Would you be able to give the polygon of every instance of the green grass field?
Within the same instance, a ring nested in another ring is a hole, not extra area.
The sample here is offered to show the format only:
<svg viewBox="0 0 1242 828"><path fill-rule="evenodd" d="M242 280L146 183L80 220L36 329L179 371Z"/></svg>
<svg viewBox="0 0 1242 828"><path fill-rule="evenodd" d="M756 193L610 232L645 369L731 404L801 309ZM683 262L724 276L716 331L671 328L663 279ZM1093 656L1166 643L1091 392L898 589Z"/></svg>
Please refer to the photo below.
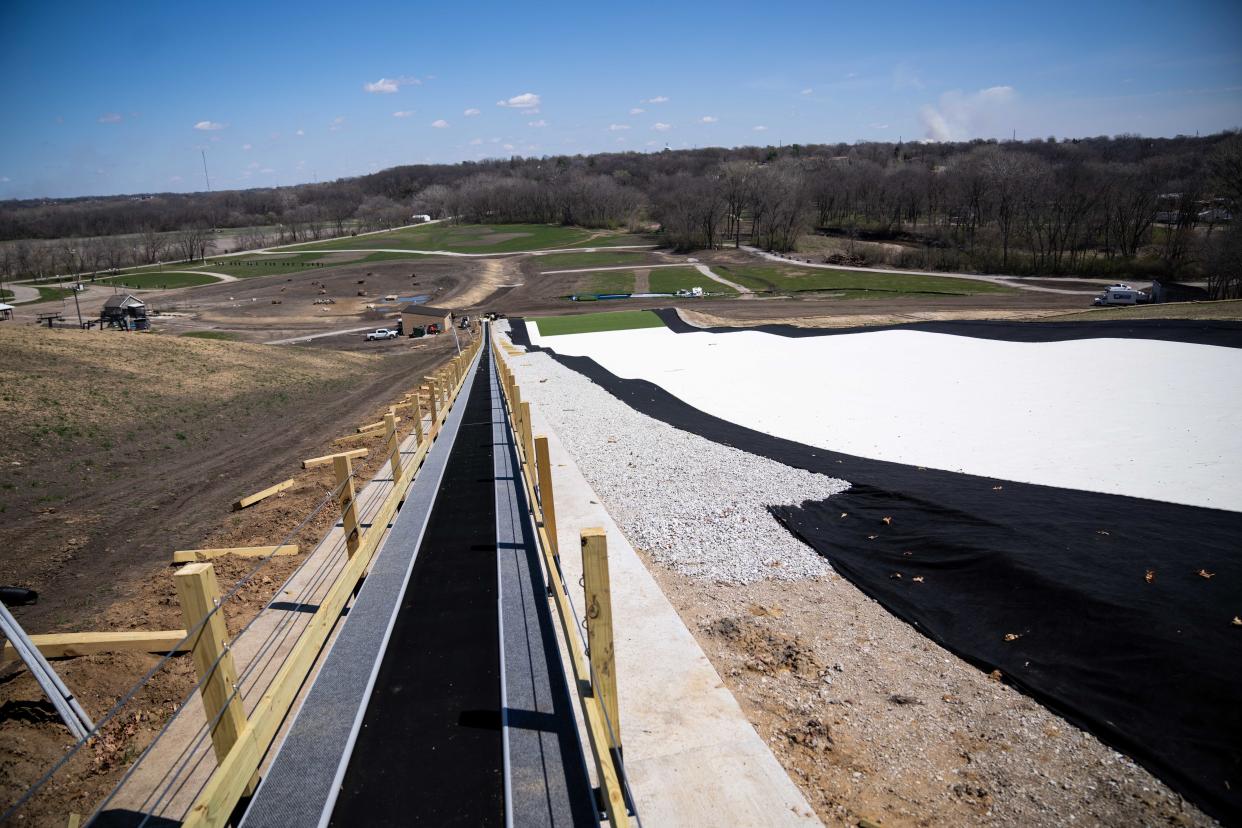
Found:
<svg viewBox="0 0 1242 828"><path fill-rule="evenodd" d="M540 270L544 272L552 270L618 266L653 262L649 254L639 252L618 251L614 252L598 252L590 253L582 252L549 254L540 256L535 260Z"/></svg>
<svg viewBox="0 0 1242 828"><path fill-rule="evenodd" d="M506 253L584 245L592 232L579 228L554 225L522 224L504 225L464 225L434 224L423 227L414 227L366 236L348 237L281 248L298 251L391 248L422 250L437 250L465 253ZM591 246L607 246L604 239L589 242Z"/></svg>
<svg viewBox="0 0 1242 828"><path fill-rule="evenodd" d="M40 295L39 302L59 300L73 295L73 291L68 289L40 286L35 286Z"/></svg>
<svg viewBox="0 0 1242 828"><path fill-rule="evenodd" d="M650 293L675 293L679 290L685 290L695 287L702 287L705 292L735 295L737 290L707 277L691 266L683 268L662 268L650 270L649 281Z"/></svg>
<svg viewBox="0 0 1242 828"><path fill-rule="evenodd" d="M166 270L161 272L138 272L124 274L104 280L97 280L97 283L122 286L134 289L167 289L212 284L219 282L215 277L200 273Z"/></svg>
<svg viewBox="0 0 1242 828"><path fill-rule="evenodd" d="M926 275L894 274L818 269L776 264L713 265L713 270L724 277L757 291L772 291L784 293L803 291L842 291L845 298L862 298L873 297L877 294L920 294L969 295L987 293L1014 293L1017 289L988 282Z"/></svg>
<svg viewBox="0 0 1242 828"><path fill-rule="evenodd" d="M540 335L549 336L569 334L660 327L664 324L656 314L650 311L634 311L604 312L568 316L537 318L532 320L538 323Z"/></svg>
<svg viewBox="0 0 1242 828"><path fill-rule="evenodd" d="M212 340L229 341L235 341L239 339L238 335L233 333L218 331L209 331L199 331L189 332L182 334L183 337Z"/></svg>
<svg viewBox="0 0 1242 828"><path fill-rule="evenodd" d="M635 286L635 274L631 271L605 271L578 275L579 293L611 294L616 293L633 293Z"/></svg>

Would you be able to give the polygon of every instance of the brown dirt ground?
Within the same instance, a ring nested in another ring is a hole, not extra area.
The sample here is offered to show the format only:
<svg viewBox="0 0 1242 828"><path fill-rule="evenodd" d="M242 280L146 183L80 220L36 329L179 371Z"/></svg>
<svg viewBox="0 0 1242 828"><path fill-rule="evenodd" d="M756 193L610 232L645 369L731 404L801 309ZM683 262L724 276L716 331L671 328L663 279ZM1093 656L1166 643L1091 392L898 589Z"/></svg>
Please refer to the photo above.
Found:
<svg viewBox="0 0 1242 828"><path fill-rule="evenodd" d="M173 548L272 544L286 539L301 544L300 555L271 559L225 608L228 625L234 631L260 608L337 519L331 506L294 532L332 488L331 469L300 470L300 459L339 450L330 441L380 417L384 408L451 355L452 340L436 336L425 350L394 359L188 339L16 328L0 331L0 354L8 365L21 364L21 398L7 390L0 401L7 429L0 434L6 465L0 471L5 519L0 567L0 582L39 588L40 603L13 610L28 631L174 629L183 626L168 561ZM195 681L186 657L172 658L111 725L30 806L31 824L62 820L69 812L87 813L149 741ZM72 744L66 730L20 661L0 666L0 811L15 799ZM92 717L99 717L159 659L151 654L120 653L57 660L56 667ZM231 512L232 500L291 476L297 485L242 512ZM223 591L256 566L254 560L225 557L214 562ZM376 436L348 444L373 450L356 468L365 480L384 462ZM64 413L45 411L54 401Z"/></svg>
<svg viewBox="0 0 1242 828"><path fill-rule="evenodd" d="M855 827L867 819L886 828L961 825L1016 826L1108 825L1211 826L1215 822L1129 760L1004 683L1002 676L985 674L934 644L836 574L817 579L736 585L702 582L672 572L647 558L648 566L751 721L826 825Z"/></svg>

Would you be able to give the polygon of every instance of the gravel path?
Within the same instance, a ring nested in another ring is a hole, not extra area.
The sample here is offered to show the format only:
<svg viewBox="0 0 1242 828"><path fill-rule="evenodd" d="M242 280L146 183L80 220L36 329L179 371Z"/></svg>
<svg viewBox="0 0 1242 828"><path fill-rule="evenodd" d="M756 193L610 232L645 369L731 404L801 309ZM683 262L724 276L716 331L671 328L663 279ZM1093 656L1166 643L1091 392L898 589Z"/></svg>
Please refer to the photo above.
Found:
<svg viewBox="0 0 1242 828"><path fill-rule="evenodd" d="M847 489L847 482L793 468L706 440L634 411L583 376L564 367L543 353L532 353L516 361L524 396L540 407L632 544L661 564L681 574L711 581L745 583L766 579L796 579L822 576L832 571L824 559L785 530L767 513L766 506L822 499Z"/></svg>

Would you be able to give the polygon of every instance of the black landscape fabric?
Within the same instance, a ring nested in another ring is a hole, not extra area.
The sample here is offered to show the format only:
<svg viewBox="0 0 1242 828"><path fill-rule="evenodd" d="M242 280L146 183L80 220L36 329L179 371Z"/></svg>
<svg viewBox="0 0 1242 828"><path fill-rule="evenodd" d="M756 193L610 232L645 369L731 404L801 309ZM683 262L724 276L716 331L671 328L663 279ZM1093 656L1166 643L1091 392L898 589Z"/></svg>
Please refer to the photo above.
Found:
<svg viewBox="0 0 1242 828"><path fill-rule="evenodd" d="M1143 764L1206 811L1229 824L1242 824L1242 628L1232 621L1242 614L1242 514L1128 497L1012 482L856 457L781 439L708 415L646 381L620 379L590 359L549 353L554 359L583 374L634 409L686 431L795 467L848 480L852 488L827 500L773 508L772 513L858 587L937 642L985 670L999 670L1008 681ZM899 328L1018 341L1058 341L1094 336L1168 339L1242 348L1242 323L1144 323L923 323ZM847 333L769 326L768 333L797 336ZM522 320L512 320L515 343L530 343ZM696 331L674 315L662 314L675 332Z"/></svg>
<svg viewBox="0 0 1242 828"><path fill-rule="evenodd" d="M487 353L480 361L456 440L437 496L331 818L331 825L498 825L504 822L501 726L493 449Z"/></svg>

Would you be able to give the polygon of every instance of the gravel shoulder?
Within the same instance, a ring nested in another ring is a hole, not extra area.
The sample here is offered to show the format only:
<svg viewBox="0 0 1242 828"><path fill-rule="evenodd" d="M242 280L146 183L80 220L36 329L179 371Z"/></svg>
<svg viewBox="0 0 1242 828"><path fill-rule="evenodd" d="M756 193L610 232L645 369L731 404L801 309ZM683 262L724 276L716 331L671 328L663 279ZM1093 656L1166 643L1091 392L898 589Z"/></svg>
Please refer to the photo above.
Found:
<svg viewBox="0 0 1242 828"><path fill-rule="evenodd" d="M674 429L638 413L542 353L519 358L524 393L544 411L587 478L644 560L750 719L826 824L854 826L866 818L884 826L979 825L1212 825L1216 823L1133 762L1007 685L1002 676L985 674L932 642L867 597L768 517L764 505L832 495L846 484L772 463Z"/></svg>

